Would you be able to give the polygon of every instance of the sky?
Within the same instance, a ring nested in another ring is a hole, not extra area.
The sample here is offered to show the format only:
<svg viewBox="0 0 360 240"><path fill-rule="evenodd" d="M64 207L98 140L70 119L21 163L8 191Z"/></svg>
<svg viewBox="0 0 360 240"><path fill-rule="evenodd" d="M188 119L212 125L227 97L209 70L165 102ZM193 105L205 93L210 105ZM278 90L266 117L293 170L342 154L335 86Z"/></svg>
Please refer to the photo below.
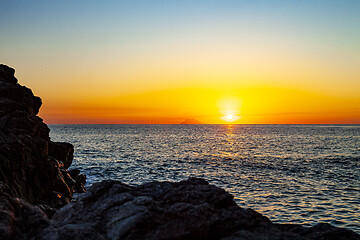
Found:
<svg viewBox="0 0 360 240"><path fill-rule="evenodd" d="M190 119L209 124L360 124L360 1L356 0L248 1L243 0L154 1L96 1L92 0L62 1L49 0L45 1L0 0L0 62L16 69L16 76L21 84L30 88L44 101L39 115L49 124L83 124L87 123L174 124Z"/></svg>

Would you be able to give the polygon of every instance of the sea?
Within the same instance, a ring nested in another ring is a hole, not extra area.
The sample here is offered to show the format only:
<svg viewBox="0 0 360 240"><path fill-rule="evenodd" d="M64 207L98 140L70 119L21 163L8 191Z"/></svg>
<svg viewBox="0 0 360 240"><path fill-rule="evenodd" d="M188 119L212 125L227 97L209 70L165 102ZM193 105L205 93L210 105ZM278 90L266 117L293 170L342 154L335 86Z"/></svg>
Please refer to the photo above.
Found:
<svg viewBox="0 0 360 240"><path fill-rule="evenodd" d="M49 125L51 141L60 141L73 143L75 150L72 168L77 168L87 175L87 188L94 182L109 179L116 179L132 186L152 181L178 181L193 177L204 178L210 183L222 188L231 193L239 207L251 208L261 213L276 223L289 223L310 226L320 222L330 223L336 226L348 228L360 234L360 125Z"/></svg>

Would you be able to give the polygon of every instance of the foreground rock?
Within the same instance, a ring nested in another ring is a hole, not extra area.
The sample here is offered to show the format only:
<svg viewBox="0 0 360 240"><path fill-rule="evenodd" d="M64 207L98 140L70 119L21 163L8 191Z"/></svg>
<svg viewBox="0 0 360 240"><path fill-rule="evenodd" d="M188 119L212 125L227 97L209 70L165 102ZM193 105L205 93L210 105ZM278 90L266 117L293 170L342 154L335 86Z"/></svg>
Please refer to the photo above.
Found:
<svg viewBox="0 0 360 240"><path fill-rule="evenodd" d="M42 239L95 239L99 240L112 239L208 239L238 240L243 239L360 239L360 236L351 231L334 227L327 224L320 224L311 228L307 228L297 225L274 224L266 217L253 210L240 208L233 200L233 196L218 187L208 184L205 180L193 178L188 180L176 183L164 182L154 182L134 187L123 184L118 181L105 181L95 184L85 193L79 196L76 202L71 203L62 208L55 214L47 228L41 233Z"/></svg>
<svg viewBox="0 0 360 240"><path fill-rule="evenodd" d="M30 208L29 203L34 204L45 211L50 216L60 207L70 202L75 188L80 192L84 191L84 176L78 175L71 177L67 169L71 165L73 158L73 146L68 143L57 143L50 141L49 134L49 129L45 123L37 115L42 103L40 98L33 95L32 90L20 85L14 75L15 70L5 65L0 65L0 239L5 239L16 231L16 224L25 210Z"/></svg>

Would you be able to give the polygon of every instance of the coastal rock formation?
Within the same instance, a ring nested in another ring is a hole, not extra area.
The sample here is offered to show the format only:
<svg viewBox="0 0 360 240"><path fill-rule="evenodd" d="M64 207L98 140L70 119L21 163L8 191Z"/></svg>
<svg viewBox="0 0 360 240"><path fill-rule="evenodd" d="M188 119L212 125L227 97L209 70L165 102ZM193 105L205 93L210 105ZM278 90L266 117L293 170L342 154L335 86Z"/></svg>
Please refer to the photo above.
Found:
<svg viewBox="0 0 360 240"><path fill-rule="evenodd" d="M67 169L71 165L73 158L73 146L68 143L56 143L51 141L49 137L49 129L42 119L37 116L42 103L40 98L33 95L32 90L20 85L14 75L15 70L5 65L0 65L0 187L0 232L8 227L8 233L10 234L14 222L21 211L17 211L25 206L29 206L27 202L34 204L46 211L50 216L60 207L71 201L75 189L80 192L84 192L85 177L78 173L75 178L71 177Z"/></svg>
<svg viewBox="0 0 360 240"><path fill-rule="evenodd" d="M122 183L118 181L105 181L95 184L85 193L80 195L78 199L62 208L54 215L49 226L43 230L41 239L65 240L69 239L97 239L101 240L136 239L154 240L159 239L193 239L199 240L220 239L224 240L261 239L350 239L360 239L360 236L351 231L334 227L328 224L320 224L310 228L306 228L299 225L274 224L266 217L251 209L245 209L236 205L231 194L215 186L208 184L204 179L191 178L180 182L153 182L134 187Z"/></svg>
<svg viewBox="0 0 360 240"><path fill-rule="evenodd" d="M247 239L252 240L262 239L273 240L287 239L292 240L317 240L336 239L359 240L360 236L352 231L335 227L328 224L319 224L313 227L309 228L294 224L274 224L266 217L251 209L245 209L236 205L231 194L215 186L209 184L203 179L192 178L179 182L152 182L137 186L130 186L117 181L109 180L93 184L86 193L80 194L77 199L58 210L51 220L37 207L19 200L9 202L18 216L15 223L16 227L13 232L12 239L70 240L75 239L103 240L134 239L156 240L161 239L192 239L200 240L204 239L237 240Z"/></svg>
<svg viewBox="0 0 360 240"><path fill-rule="evenodd" d="M49 218L39 207L29 203L24 200L18 198L12 197L4 191L5 186L0 183L0 239L15 239L13 240L22 239L37 239L36 236L49 226L50 222Z"/></svg>
<svg viewBox="0 0 360 240"><path fill-rule="evenodd" d="M19 85L14 75L14 69L0 64L0 239L27 240L94 239L98 240L127 239L207 239L237 240L251 239L360 239L359 235L349 230L334 227L328 224L321 224L308 228L298 225L274 224L266 217L251 209L245 209L236 205L232 195L202 179L194 178L179 182L152 182L137 186L131 186L112 180L95 183L85 192L84 183L87 178L76 169L68 170L73 160L73 146L68 143L60 143L52 142L49 137L49 129L37 115L41 104L41 99L33 95L30 89ZM73 199L73 192L80 192L77 197Z"/></svg>

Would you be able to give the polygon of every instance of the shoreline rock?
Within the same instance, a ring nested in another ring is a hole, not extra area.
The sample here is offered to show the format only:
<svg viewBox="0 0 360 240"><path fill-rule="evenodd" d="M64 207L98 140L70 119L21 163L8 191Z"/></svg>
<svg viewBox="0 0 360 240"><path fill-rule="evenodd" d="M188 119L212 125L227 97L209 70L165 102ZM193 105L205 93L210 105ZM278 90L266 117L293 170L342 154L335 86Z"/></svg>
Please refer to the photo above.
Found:
<svg viewBox="0 0 360 240"><path fill-rule="evenodd" d="M328 224L319 224L309 228L296 224L274 224L268 218L253 210L242 208L236 205L232 195L220 188L210 184L203 179L191 178L180 182L152 182L136 186L130 186L114 180L107 180L93 184L86 193L82 194L73 202L58 210L47 227L40 233L40 239L66 240L75 239L123 239L127 240L134 239L154 240L159 239L181 239L212 240L219 239L223 240L290 239L304 240L309 239L360 239L359 235L349 230L335 227Z"/></svg>
<svg viewBox="0 0 360 240"><path fill-rule="evenodd" d="M251 209L245 209L236 205L231 194L220 188L209 184L204 179L192 178L179 182L153 182L135 186L130 186L114 180L108 180L93 184L85 193L86 176L76 169L68 170L73 160L74 147L69 143L51 142L49 135L49 128L37 115L42 103L40 98L33 95L31 90L18 84L14 69L1 64L0 69L0 239L38 239L49 240L72 239L211 239L233 240L248 239L360 239L360 235L350 230L335 227L328 224L319 224L309 228L294 224L274 224L266 217ZM81 193L73 200L73 192Z"/></svg>
<svg viewBox="0 0 360 240"><path fill-rule="evenodd" d="M55 213L57 209L70 202L77 186L76 190L80 192L84 191L84 181L85 175L74 179L70 176L67 169L71 165L73 158L73 146L68 143L59 143L51 141L49 135L50 130L40 117L37 116L42 103L41 99L33 95L31 90L19 84L15 76L15 70L5 65L0 64L0 69L0 215L0 239L6 239L16 231L16 224L19 218L27 217L22 215L25 209L29 209L37 205L50 217ZM76 180L81 178L81 183Z"/></svg>

